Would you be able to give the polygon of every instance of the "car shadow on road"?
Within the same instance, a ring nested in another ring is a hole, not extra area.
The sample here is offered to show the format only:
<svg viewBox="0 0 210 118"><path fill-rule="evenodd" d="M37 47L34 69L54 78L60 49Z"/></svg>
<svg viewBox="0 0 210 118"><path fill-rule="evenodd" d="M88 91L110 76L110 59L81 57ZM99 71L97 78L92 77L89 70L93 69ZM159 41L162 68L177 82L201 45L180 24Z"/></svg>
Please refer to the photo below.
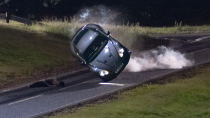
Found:
<svg viewBox="0 0 210 118"><path fill-rule="evenodd" d="M77 85L67 86L63 88L61 88L58 90L52 91L45 94L46 95L54 94L63 93L67 93L68 91L68 93L72 92L76 92L90 89L94 89L99 87L102 85L98 84L101 82L91 82L89 83L82 83Z"/></svg>
<svg viewBox="0 0 210 118"><path fill-rule="evenodd" d="M88 80L90 81L97 78L95 77L97 76L88 76L90 77L81 78L75 81L70 81L64 80L64 82L67 82L65 86L65 87L60 87L61 86L57 87L56 86L54 87L39 87L31 88L28 86L23 87L19 89L14 90L1 93L0 94L0 105L2 104L6 104L12 102L27 98L35 96L41 94L55 94L63 91L59 90L62 89L66 87L69 88L71 88L73 86L77 85L81 83L82 84L86 84L82 82L84 82ZM83 90L81 89L87 89L93 87L91 88L96 87L98 86L94 86L97 84L91 84L93 85L84 86L79 89ZM102 81L98 78L97 79L98 81Z"/></svg>

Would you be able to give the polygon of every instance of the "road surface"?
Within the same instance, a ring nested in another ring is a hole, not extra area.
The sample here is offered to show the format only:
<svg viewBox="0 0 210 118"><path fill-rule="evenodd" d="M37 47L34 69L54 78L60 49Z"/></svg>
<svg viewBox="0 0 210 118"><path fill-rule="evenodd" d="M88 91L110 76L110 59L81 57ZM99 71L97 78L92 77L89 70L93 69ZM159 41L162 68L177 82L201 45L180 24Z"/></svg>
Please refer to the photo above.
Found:
<svg viewBox="0 0 210 118"><path fill-rule="evenodd" d="M180 71L176 69L158 69L154 70L138 72L123 72L115 79L107 83L102 82L98 77L88 70L81 71L64 77L60 79L66 82L66 86L62 88L29 88L26 86L15 90L9 91L5 91L0 94L0 118L17 118L34 117L64 108L68 106L75 105L79 103L94 99L126 88L138 85L159 77L178 71ZM180 46L172 47L176 50L186 54L187 57L192 59L195 61L195 65L202 64L200 63L210 62L210 34L199 35L199 34L192 35L185 35L173 36L174 35L166 36L163 35L159 36L151 36L157 38L161 38L171 40L179 40L183 42Z"/></svg>

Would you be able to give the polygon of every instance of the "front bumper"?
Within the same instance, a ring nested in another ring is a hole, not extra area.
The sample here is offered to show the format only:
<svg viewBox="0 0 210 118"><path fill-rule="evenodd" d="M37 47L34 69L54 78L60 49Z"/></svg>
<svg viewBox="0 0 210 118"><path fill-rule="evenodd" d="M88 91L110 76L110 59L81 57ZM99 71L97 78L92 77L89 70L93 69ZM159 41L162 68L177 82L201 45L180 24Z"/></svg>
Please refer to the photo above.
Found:
<svg viewBox="0 0 210 118"><path fill-rule="evenodd" d="M102 80L106 82L114 79L122 72L128 63L130 59L131 52L127 49L128 50L124 52L124 56L123 57L120 61L115 64L114 65L113 70L108 72L110 73L109 74L105 76L103 76L103 77L99 75L99 76Z"/></svg>

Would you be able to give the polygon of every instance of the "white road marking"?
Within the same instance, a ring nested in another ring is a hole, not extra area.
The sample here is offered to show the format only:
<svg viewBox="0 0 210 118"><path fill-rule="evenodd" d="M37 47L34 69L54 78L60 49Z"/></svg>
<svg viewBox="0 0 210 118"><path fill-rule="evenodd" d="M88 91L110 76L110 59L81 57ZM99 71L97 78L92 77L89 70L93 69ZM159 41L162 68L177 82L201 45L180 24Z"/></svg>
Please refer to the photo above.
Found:
<svg viewBox="0 0 210 118"><path fill-rule="evenodd" d="M5 89L7 90L3 90L2 92L6 92L10 90L11 89Z"/></svg>
<svg viewBox="0 0 210 118"><path fill-rule="evenodd" d="M59 89L59 90L63 90L76 86L86 83L90 82L94 82L96 80L91 80L87 81L74 85L67 87Z"/></svg>
<svg viewBox="0 0 210 118"><path fill-rule="evenodd" d="M199 38L194 41L190 42L191 43L197 42L202 40L210 38L210 36L206 36L208 37L203 37Z"/></svg>
<svg viewBox="0 0 210 118"><path fill-rule="evenodd" d="M193 52L189 52L191 53L194 53L206 50L210 49L209 48L205 48L205 49L198 50ZM189 53L188 52L188 54L189 54Z"/></svg>
<svg viewBox="0 0 210 118"><path fill-rule="evenodd" d="M21 100L14 102L8 104L8 105L12 105L18 103L29 100L35 98L42 96L44 94L40 94L42 95L39 95L32 97Z"/></svg>
<svg viewBox="0 0 210 118"><path fill-rule="evenodd" d="M108 83L102 82L98 84L106 85L110 85L121 86L125 86L125 84L113 83Z"/></svg>

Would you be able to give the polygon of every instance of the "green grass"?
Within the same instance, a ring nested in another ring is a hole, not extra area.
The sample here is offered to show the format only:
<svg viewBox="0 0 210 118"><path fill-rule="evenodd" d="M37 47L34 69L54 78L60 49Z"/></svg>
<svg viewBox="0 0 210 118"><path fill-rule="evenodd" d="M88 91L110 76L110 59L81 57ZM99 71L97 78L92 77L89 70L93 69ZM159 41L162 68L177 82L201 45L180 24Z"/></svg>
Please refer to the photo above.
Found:
<svg viewBox="0 0 210 118"><path fill-rule="evenodd" d="M66 67L71 68L75 68L75 60L72 56L70 52L68 38L63 37L61 38L54 37L46 33L30 30L29 26L21 25L19 26L0 24L0 85L6 84L11 82L11 81L15 82L17 80L14 78L21 78L25 77L26 79L35 76L40 76L45 72L51 73L55 71L60 68L64 68Z"/></svg>
<svg viewBox="0 0 210 118"><path fill-rule="evenodd" d="M186 73L194 75L183 79L183 75L175 75L170 78L175 81L172 83L166 83L161 85L153 84L146 84L141 87L138 87L134 89L120 93L116 97L117 99L110 101L112 102L107 102L99 104L87 104L84 106L77 109L72 112L71 109L66 109L58 113L54 116L48 117L51 118L110 118L210 118L210 93L209 95L210 88L210 63L207 68L198 68Z"/></svg>

